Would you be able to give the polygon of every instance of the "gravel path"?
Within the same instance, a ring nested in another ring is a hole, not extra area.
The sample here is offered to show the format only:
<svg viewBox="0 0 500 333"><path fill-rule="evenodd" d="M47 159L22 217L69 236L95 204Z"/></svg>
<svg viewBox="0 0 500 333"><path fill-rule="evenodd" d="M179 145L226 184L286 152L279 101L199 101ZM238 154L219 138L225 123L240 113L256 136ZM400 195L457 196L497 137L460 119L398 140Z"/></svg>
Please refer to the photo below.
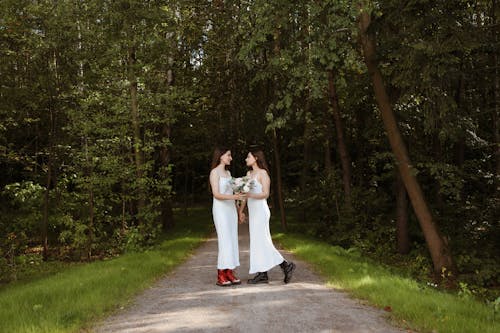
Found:
<svg viewBox="0 0 500 333"><path fill-rule="evenodd" d="M289 253L282 252L287 259L295 262L297 266L292 282L285 286L280 268L276 267L269 272L270 284L251 285L245 284L248 277L249 258L248 247L248 224L240 225L240 258L241 266L236 272L243 282L240 286L220 287L215 285L216 278L217 242L216 238L211 238L197 250L192 257L135 299L131 306L106 319L95 328L95 332L271 332L347 332L351 333L378 332L388 333L405 331L391 326L384 318L385 313L351 298L345 293L327 287L319 276L311 271L305 263L298 260Z"/></svg>

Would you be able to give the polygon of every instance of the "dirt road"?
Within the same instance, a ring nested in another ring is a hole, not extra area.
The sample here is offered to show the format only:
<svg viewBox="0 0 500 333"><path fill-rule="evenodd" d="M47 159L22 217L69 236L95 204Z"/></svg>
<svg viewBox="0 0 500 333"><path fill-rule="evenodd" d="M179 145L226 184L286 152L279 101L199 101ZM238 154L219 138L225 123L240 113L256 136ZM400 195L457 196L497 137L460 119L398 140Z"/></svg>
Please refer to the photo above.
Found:
<svg viewBox="0 0 500 333"><path fill-rule="evenodd" d="M240 225L240 258L241 266L236 272L243 282L240 286L220 287L216 285L217 238L211 238L197 250L191 258L136 298L131 306L118 312L101 323L95 328L96 332L306 332L347 332L351 333L378 332L388 333L405 331L393 327L385 320L383 311L362 304L358 301L350 298L347 294L327 287L319 276L311 271L305 263L298 260L288 253L282 252L287 259L295 262L297 266L293 279L290 284L284 285L281 269L277 267L270 271L270 284L249 285L245 282L249 277L248 224Z"/></svg>

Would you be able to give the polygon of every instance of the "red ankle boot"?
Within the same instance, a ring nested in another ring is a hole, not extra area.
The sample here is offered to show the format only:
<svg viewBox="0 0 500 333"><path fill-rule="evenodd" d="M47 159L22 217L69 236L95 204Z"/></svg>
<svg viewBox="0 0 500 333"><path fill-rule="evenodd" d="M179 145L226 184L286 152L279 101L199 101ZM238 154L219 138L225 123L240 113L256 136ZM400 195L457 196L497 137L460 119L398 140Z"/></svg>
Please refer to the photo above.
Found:
<svg viewBox="0 0 500 333"><path fill-rule="evenodd" d="M236 285L241 284L241 280L237 278L234 274L233 270L229 269L226 269L225 272L227 279L232 283L230 284Z"/></svg>
<svg viewBox="0 0 500 333"><path fill-rule="evenodd" d="M225 270L218 270L218 275L216 285L221 286L229 286L231 285L231 281L228 280L224 271Z"/></svg>

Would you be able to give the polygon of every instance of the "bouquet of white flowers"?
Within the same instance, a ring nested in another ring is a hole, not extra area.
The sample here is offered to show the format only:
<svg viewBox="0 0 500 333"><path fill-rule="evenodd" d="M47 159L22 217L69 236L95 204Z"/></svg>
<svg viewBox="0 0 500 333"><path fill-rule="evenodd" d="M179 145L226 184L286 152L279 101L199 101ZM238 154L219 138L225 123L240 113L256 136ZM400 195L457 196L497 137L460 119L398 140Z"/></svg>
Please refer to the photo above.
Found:
<svg viewBox="0 0 500 333"><path fill-rule="evenodd" d="M240 177L236 178L232 177L229 183L234 193L248 193L254 186L254 180L247 176L243 176L245 177Z"/></svg>

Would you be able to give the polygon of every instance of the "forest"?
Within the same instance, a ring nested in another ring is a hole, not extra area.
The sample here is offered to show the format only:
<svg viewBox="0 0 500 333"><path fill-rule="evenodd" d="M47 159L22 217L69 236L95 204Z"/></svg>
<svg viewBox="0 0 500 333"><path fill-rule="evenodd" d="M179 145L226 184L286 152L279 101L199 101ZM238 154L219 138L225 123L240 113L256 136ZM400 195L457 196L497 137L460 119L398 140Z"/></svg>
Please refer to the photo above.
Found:
<svg viewBox="0 0 500 333"><path fill-rule="evenodd" d="M496 0L327 0L323 1L233 0L80 0L1 0L0 14L0 284L8 284L51 262L68 263L99 260L146 249L175 226L173 211L198 206L210 207L212 198L207 184L213 147L224 143L233 151L232 175L245 174L244 158L251 147L263 147L271 169L272 191L269 203L281 229L304 234L350 250L436 286L493 300L499 296L500 196L500 142L499 6Z"/></svg>

